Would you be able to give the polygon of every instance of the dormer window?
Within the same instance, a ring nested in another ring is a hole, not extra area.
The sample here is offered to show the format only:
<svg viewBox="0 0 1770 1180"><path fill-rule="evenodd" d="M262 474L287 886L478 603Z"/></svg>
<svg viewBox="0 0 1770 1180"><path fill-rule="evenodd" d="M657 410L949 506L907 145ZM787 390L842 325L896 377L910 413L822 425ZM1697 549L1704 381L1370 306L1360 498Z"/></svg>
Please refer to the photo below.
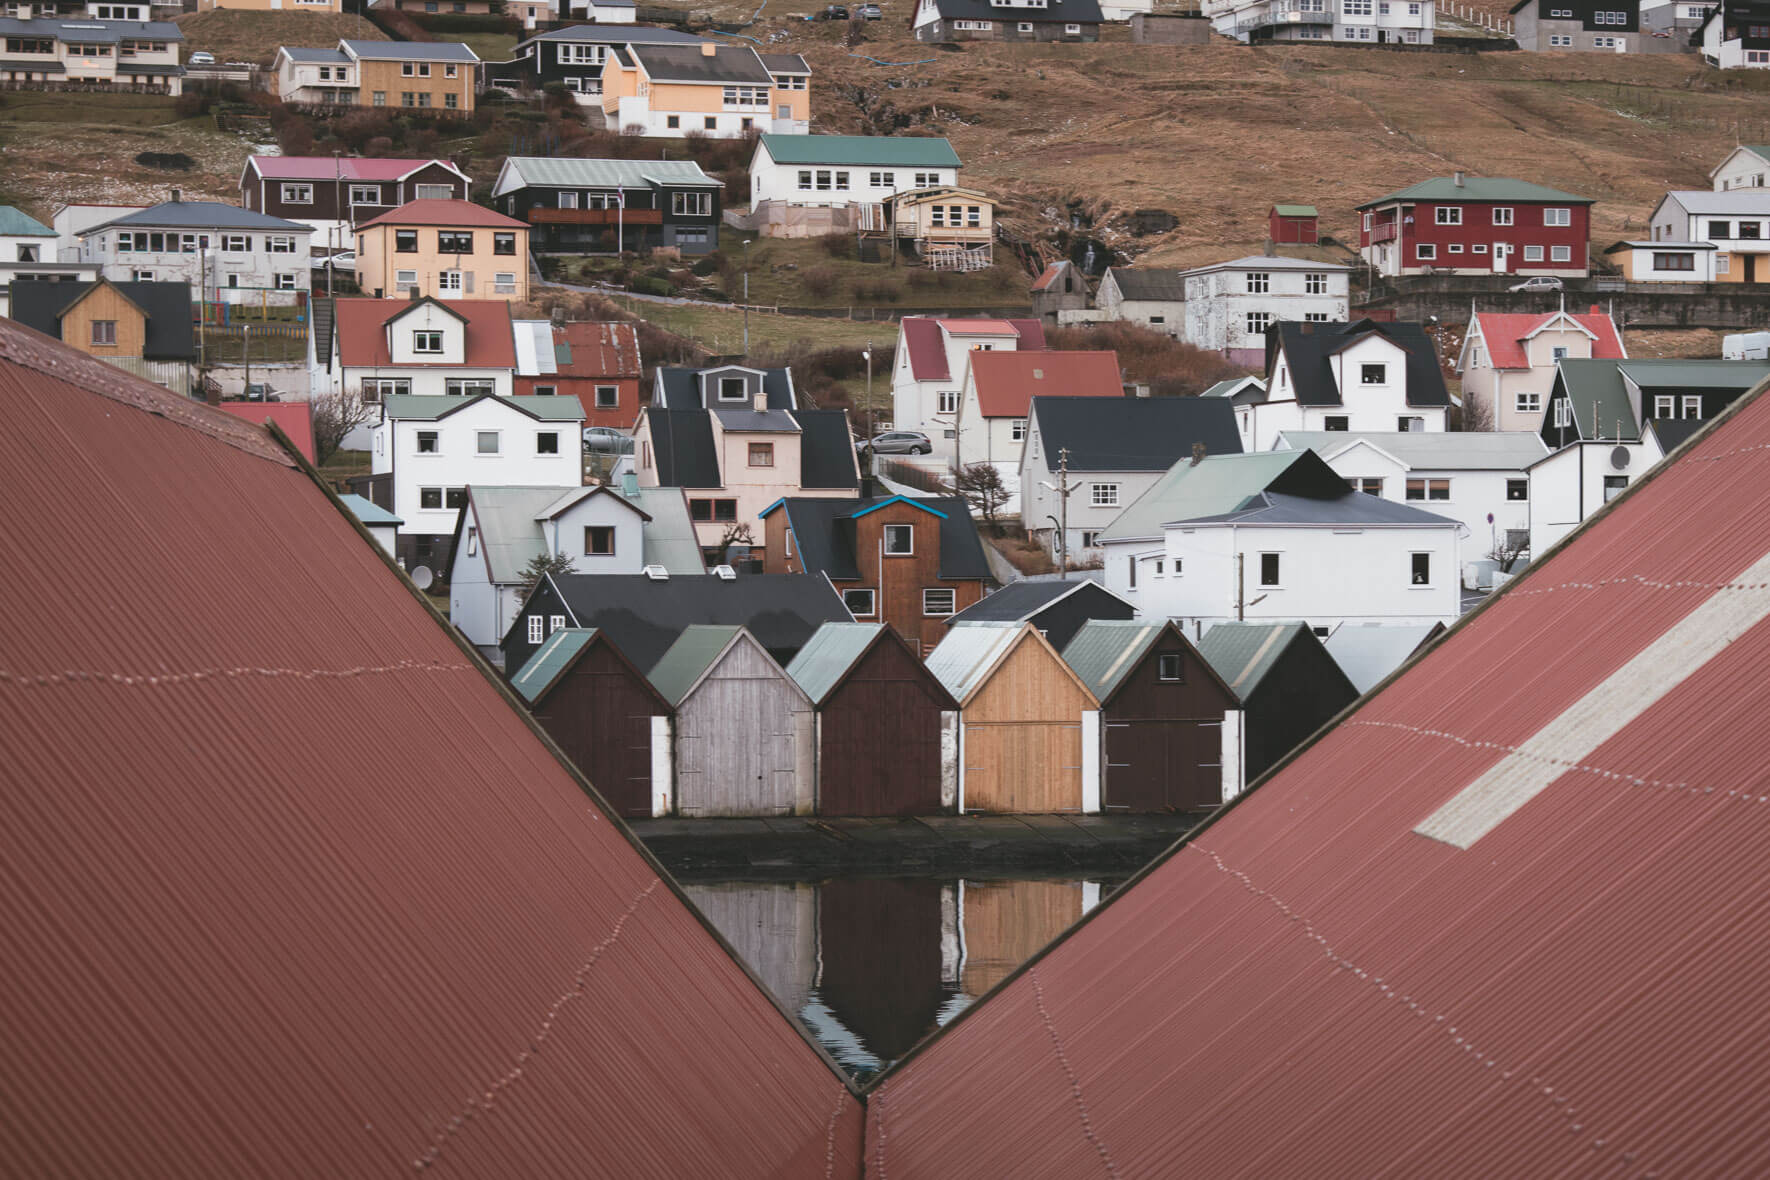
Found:
<svg viewBox="0 0 1770 1180"><path fill-rule="evenodd" d="M440 354L443 350L443 332L433 330L420 330L413 333L413 352L418 353Z"/></svg>
<svg viewBox="0 0 1770 1180"><path fill-rule="evenodd" d="M1361 385L1381 385L1386 384L1386 364L1362 364L1361 369Z"/></svg>
<svg viewBox="0 0 1770 1180"><path fill-rule="evenodd" d="M884 554L890 556L913 555L913 526L906 524L889 524L884 527L883 534Z"/></svg>
<svg viewBox="0 0 1770 1180"><path fill-rule="evenodd" d="M718 400L722 402L742 402L748 399L747 381L742 377L722 377L718 379Z"/></svg>

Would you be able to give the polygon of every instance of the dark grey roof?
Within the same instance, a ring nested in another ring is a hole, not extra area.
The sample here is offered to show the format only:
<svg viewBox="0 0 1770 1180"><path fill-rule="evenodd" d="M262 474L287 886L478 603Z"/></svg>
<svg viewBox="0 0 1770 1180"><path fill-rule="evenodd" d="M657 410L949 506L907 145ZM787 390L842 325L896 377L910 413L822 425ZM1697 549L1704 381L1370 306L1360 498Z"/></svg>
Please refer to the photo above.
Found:
<svg viewBox="0 0 1770 1180"><path fill-rule="evenodd" d="M752 411L647 408L646 413L651 427L652 445L661 484L693 489L719 488L722 481L711 423L714 413L735 415L742 422L760 417L779 426L750 425L748 429L798 429L800 436L799 487L815 489L859 489L859 473L845 411L831 410L782 412L770 410L759 416Z"/></svg>
<svg viewBox="0 0 1770 1180"><path fill-rule="evenodd" d="M197 355L193 341L191 288L187 282L117 282L110 284L147 315L147 333L143 350L145 359L190 361ZM11 317L48 336L61 339L59 315L99 283L24 281L11 283Z"/></svg>
<svg viewBox="0 0 1770 1180"><path fill-rule="evenodd" d="M220 202L179 200L166 202L125 215L80 232L80 236L84 237L108 228L123 226L196 228L269 231L287 233L312 233L311 227Z"/></svg>
<svg viewBox="0 0 1770 1180"><path fill-rule="evenodd" d="M753 409L716 407L708 411L716 416L725 430L735 432L771 431L797 433L800 427L788 411L768 409L759 412Z"/></svg>
<svg viewBox="0 0 1770 1180"><path fill-rule="evenodd" d="M1050 0L1049 8L1041 9L1022 6L994 7L986 0L937 0L939 14L943 20L967 19L993 22L1006 20L1051 23L1099 23L1104 19L1097 0Z"/></svg>
<svg viewBox="0 0 1770 1180"><path fill-rule="evenodd" d="M700 46L658 45L634 45L631 52L653 80L695 83L739 83L769 85L773 80L755 50L745 46L717 45L713 54L705 54Z"/></svg>
<svg viewBox="0 0 1770 1180"><path fill-rule="evenodd" d="M801 55L793 54L758 54L764 65L770 72L785 73L810 73L810 67Z"/></svg>
<svg viewBox="0 0 1770 1180"><path fill-rule="evenodd" d="M461 43L444 41L416 42L353 40L347 39L339 43L357 57L372 60L418 60L469 63L475 63L480 60L467 45Z"/></svg>
<svg viewBox="0 0 1770 1180"><path fill-rule="evenodd" d="M183 76L185 72L184 67L174 64L119 63L116 67L116 72L121 75L152 76Z"/></svg>
<svg viewBox="0 0 1770 1180"><path fill-rule="evenodd" d="M661 485L695 489L716 488L721 487L721 476L712 431L710 414L703 410L673 410L651 407L645 411L651 431L652 446Z"/></svg>
<svg viewBox="0 0 1770 1180"><path fill-rule="evenodd" d="M1096 601L1111 612L1103 617L1127 617L1134 608L1118 596L1092 580L1078 579L1066 581L1018 581L1010 583L950 618L949 624L977 622L1019 622L1031 620L1056 603L1071 596Z"/></svg>
<svg viewBox="0 0 1770 1180"><path fill-rule="evenodd" d="M1324 323L1278 322L1268 331L1266 372L1269 388L1278 350L1282 349L1289 360L1297 400L1301 405L1336 406L1344 404L1332 376L1331 356L1360 338L1374 333L1388 339L1406 351L1406 404L1419 407L1449 406L1449 397L1432 340L1418 323L1401 322L1384 323L1363 319L1347 323Z"/></svg>
<svg viewBox="0 0 1770 1180"><path fill-rule="evenodd" d="M78 18L60 19L30 19L0 18L0 35L19 36L52 37L66 43L91 44L114 44L125 38L173 42L182 42L185 38L176 25L168 22L143 22Z"/></svg>
<svg viewBox="0 0 1770 1180"><path fill-rule="evenodd" d="M281 46L281 51L292 61L301 63L320 64L329 64L350 63L350 57L338 48L325 48Z"/></svg>
<svg viewBox="0 0 1770 1180"><path fill-rule="evenodd" d="M1060 448L1067 448L1070 471L1165 471L1177 461L1191 456L1194 443L1204 443L1208 454L1240 454L1242 447L1230 399L1186 397L1138 398L1044 397L1031 398L1031 414L1041 441L1041 452L1051 472L1058 469Z"/></svg>
<svg viewBox="0 0 1770 1180"><path fill-rule="evenodd" d="M38 61L30 59L0 59L0 69L10 69L27 70L45 73L65 73L65 64L55 61Z"/></svg>
<svg viewBox="0 0 1770 1180"><path fill-rule="evenodd" d="M1649 419L1647 427L1657 438L1663 451L1669 453L1708 423L1698 419Z"/></svg>
<svg viewBox="0 0 1770 1180"><path fill-rule="evenodd" d="M943 579L991 579L990 569L967 503L960 497L922 497L884 496L854 500L800 497L788 497L766 511L785 511L801 563L808 573L827 573L831 578L849 580L861 577L855 552L856 518L896 500L931 509L939 523L940 555L938 574Z"/></svg>
<svg viewBox="0 0 1770 1180"><path fill-rule="evenodd" d="M1346 494L1337 498L1327 499L1269 491L1258 492L1235 511L1217 515L1187 518L1186 523L1228 523L1364 525L1455 525L1453 520L1405 504L1347 489Z"/></svg>
<svg viewBox="0 0 1770 1180"><path fill-rule="evenodd" d="M702 40L699 36L673 29L624 25L580 24L540 34L517 45L518 51L535 42L552 42L626 44L697 44Z"/></svg>
<svg viewBox="0 0 1770 1180"><path fill-rule="evenodd" d="M573 625L601 629L637 668L649 672L686 628L695 624L741 625L747 628L784 667L823 622L853 622L837 593L823 577L798 574L742 575L733 580L704 576L673 578L657 582L643 575L566 574L552 579L573 615Z"/></svg>
<svg viewBox="0 0 1770 1180"><path fill-rule="evenodd" d="M801 487L815 489L859 489L859 473L846 410L795 410L792 415L801 429Z"/></svg>
<svg viewBox="0 0 1770 1180"><path fill-rule="evenodd" d="M654 389L661 387L665 406L672 410L703 409L699 379L700 374L730 366L708 366L700 369L681 367L660 367L657 371L657 384ZM794 409L794 397L789 370L785 368L763 369L763 387L768 396L769 409Z"/></svg>
<svg viewBox="0 0 1770 1180"><path fill-rule="evenodd" d="M1185 298L1184 272L1174 269L1111 267L1109 272L1124 299L1170 302L1183 302Z"/></svg>

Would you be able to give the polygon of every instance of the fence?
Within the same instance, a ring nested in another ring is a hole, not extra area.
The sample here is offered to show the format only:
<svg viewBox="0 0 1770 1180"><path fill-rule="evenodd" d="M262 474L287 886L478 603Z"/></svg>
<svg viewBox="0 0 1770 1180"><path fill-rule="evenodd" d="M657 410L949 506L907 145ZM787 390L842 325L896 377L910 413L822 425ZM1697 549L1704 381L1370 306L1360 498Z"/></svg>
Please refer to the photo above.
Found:
<svg viewBox="0 0 1770 1180"><path fill-rule="evenodd" d="M1503 17L1498 17L1473 7L1458 0L1437 0L1436 11L1448 14L1465 23L1475 25L1501 36L1510 37L1514 35L1515 27L1513 21Z"/></svg>
<svg viewBox="0 0 1770 1180"><path fill-rule="evenodd" d="M952 488L939 475L923 467L885 456L875 456L875 469L880 476L893 482L912 487L925 492L937 494L952 494Z"/></svg>
<svg viewBox="0 0 1770 1180"><path fill-rule="evenodd" d="M308 333L306 325L268 323L228 325L205 324L199 327L199 354L206 366L223 365L298 363L304 361L307 355Z"/></svg>

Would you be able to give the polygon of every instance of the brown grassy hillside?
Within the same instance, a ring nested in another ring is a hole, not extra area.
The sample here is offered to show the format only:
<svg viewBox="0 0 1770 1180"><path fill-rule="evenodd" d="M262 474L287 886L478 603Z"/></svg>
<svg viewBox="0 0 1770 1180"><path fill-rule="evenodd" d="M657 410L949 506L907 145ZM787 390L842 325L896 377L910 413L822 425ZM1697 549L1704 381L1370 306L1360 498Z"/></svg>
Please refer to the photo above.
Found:
<svg viewBox="0 0 1770 1180"><path fill-rule="evenodd" d="M333 47L339 39L387 40L385 33L360 15L279 11L215 10L179 17L176 21L185 38L182 57L199 50L208 50L220 61L270 62L279 46Z"/></svg>

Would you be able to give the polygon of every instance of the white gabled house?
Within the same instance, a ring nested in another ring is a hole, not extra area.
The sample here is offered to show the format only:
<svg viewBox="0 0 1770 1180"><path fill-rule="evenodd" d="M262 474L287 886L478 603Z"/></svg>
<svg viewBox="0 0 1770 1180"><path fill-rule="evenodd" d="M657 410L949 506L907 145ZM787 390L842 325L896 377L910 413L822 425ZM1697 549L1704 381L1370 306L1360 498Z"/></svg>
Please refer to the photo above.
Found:
<svg viewBox="0 0 1770 1180"><path fill-rule="evenodd" d="M1473 308L1455 369L1462 379L1466 430L1473 415L1485 418L1488 430L1536 432L1542 424L1543 406L1559 362L1564 359L1619 359L1627 356L1613 320L1593 305L1588 313L1576 314L1563 310L1544 314L1476 313Z"/></svg>
<svg viewBox="0 0 1770 1180"><path fill-rule="evenodd" d="M1182 276L1185 297L1183 340L1199 348L1221 352L1237 363L1256 367L1263 363L1268 329L1274 324L1287 321L1325 323L1346 321L1349 305L1349 266L1281 257L1252 256L1185 271Z"/></svg>
<svg viewBox="0 0 1770 1180"><path fill-rule="evenodd" d="M462 300L445 302L426 297L414 300L347 298L316 301L309 353L310 387L314 391L347 389L371 406L393 396L432 396L511 395L516 364L514 333L507 300Z"/></svg>
<svg viewBox="0 0 1770 1180"><path fill-rule="evenodd" d="M1435 343L1417 324L1360 320L1349 323L1287 322L1274 325L1268 337L1265 391L1256 398L1248 388L1234 398L1244 452L1269 450L1284 430L1383 432L1445 430L1450 399L1437 359Z"/></svg>
<svg viewBox="0 0 1770 1180"><path fill-rule="evenodd" d="M845 208L851 206L879 205L901 192L957 185L961 161L947 139L936 137L826 135L765 133L759 136L750 166L752 214L768 206Z"/></svg>
<svg viewBox="0 0 1770 1180"><path fill-rule="evenodd" d="M969 355L974 351L1041 351L1045 349L1044 329L1037 319L957 319L922 316L903 317L892 365L893 428L900 430L917 430L928 434L937 455L950 460L956 447L959 400L967 373Z"/></svg>
<svg viewBox="0 0 1770 1180"><path fill-rule="evenodd" d="M1322 634L1345 622L1451 623L1459 613L1460 522L1416 507L1356 492L1312 450L1204 457L1180 462L1100 534L1106 587L1136 605L1140 619L1173 619L1195 637L1227 621L1303 621Z"/></svg>
<svg viewBox="0 0 1770 1180"><path fill-rule="evenodd" d="M955 424L954 471L977 463L995 466L1012 491L1017 486L1032 397L1124 398L1124 389L1116 351L982 351L971 352Z"/></svg>
<svg viewBox="0 0 1770 1180"><path fill-rule="evenodd" d="M179 190L173 190L171 201L131 212L79 231L79 261L99 266L102 277L115 281L182 281L191 284L194 296L204 301L284 305L306 298L311 286L310 243L312 227L219 202L183 200Z"/></svg>

